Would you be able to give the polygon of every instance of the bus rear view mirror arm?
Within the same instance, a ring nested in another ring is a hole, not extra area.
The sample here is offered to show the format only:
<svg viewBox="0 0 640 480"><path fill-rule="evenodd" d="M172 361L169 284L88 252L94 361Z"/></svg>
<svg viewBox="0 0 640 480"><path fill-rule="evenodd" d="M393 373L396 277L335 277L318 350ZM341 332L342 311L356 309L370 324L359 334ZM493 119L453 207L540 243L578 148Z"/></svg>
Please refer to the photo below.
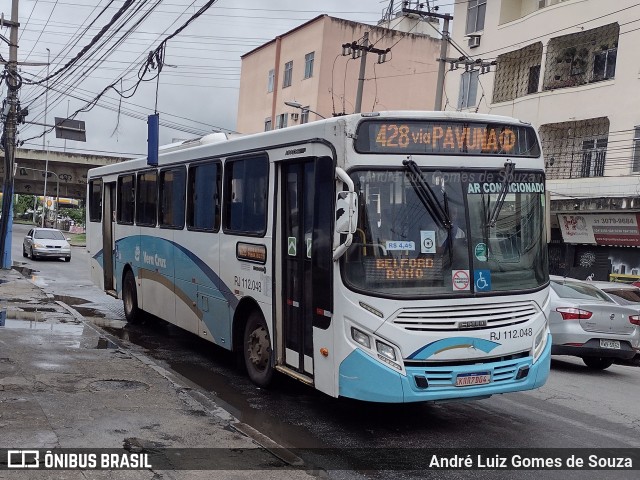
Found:
<svg viewBox="0 0 640 480"><path fill-rule="evenodd" d="M336 167L336 177L344 182L349 190L338 192L336 202L336 220L335 229L336 235L347 235L344 243L338 245L334 250L333 259L337 260L344 254L351 244L353 240L353 235L357 228L358 195L354 190L354 183L342 168Z"/></svg>

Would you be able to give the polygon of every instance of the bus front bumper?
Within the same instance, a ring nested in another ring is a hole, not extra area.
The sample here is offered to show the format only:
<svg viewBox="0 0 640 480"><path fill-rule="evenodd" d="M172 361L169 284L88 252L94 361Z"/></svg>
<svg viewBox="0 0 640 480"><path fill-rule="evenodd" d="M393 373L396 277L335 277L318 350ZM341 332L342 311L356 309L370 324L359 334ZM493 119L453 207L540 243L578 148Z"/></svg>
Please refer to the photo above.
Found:
<svg viewBox="0 0 640 480"><path fill-rule="evenodd" d="M531 356L513 360L490 362L483 364L452 366L408 367L406 376L377 361L357 348L341 363L339 371L339 395L360 400L385 403L402 403L462 399L481 399L497 394L535 389L544 385L549 374L551 354L551 339L548 337L546 347L534 365ZM488 373L491 379L490 383L460 387L455 385L457 377L461 375Z"/></svg>

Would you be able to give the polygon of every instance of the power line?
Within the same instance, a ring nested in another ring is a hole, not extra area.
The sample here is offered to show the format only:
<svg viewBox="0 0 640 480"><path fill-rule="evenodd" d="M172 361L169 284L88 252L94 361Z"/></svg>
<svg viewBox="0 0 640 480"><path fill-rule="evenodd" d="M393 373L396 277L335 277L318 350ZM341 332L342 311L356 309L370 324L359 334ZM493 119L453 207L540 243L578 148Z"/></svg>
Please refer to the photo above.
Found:
<svg viewBox="0 0 640 480"><path fill-rule="evenodd" d="M88 50L96 44L116 21L129 9L134 2L134 0L125 0L125 2L119 10L115 13L111 19L98 33L91 41L91 42L84 47L76 54L72 60L68 61L65 65L44 78L36 82L32 82L32 84L42 84L48 80L56 77L69 68L88 52Z"/></svg>
<svg viewBox="0 0 640 480"><path fill-rule="evenodd" d="M25 61L27 60L40 39L45 30L49 20L50 20L57 5L58 1L59 0L56 0L54 5L52 8L44 28L42 30L38 38L34 43L31 50L27 56L25 57ZM29 19L32 16L30 15ZM34 8L35 10L35 6L34 4Z"/></svg>
<svg viewBox="0 0 640 480"><path fill-rule="evenodd" d="M96 97L86 103L86 105L75 111L69 118L73 119L77 114L91 110L109 90L114 90L117 94L123 98L129 98L135 94L139 85L144 81L149 81L154 79L162 72L164 52L167 42L181 32L214 4L218 0L209 0L193 15L169 36L164 39L156 49L149 53L147 59L140 68L138 72L138 80L133 86L120 92L116 87L117 83L121 81L122 77L113 82L102 90ZM145 74L153 69L157 72L150 78L145 78ZM38 138L45 133L24 140L26 141Z"/></svg>

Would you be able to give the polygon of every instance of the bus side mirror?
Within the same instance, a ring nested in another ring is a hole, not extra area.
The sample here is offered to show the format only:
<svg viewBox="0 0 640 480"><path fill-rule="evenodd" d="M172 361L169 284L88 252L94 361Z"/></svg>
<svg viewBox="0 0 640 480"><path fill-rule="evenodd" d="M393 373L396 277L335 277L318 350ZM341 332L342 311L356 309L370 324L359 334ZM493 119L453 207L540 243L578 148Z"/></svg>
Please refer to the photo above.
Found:
<svg viewBox="0 0 640 480"><path fill-rule="evenodd" d="M337 193L336 210L336 232L340 234L347 234L347 235L355 233L357 226L358 197L356 192L351 191L342 191Z"/></svg>

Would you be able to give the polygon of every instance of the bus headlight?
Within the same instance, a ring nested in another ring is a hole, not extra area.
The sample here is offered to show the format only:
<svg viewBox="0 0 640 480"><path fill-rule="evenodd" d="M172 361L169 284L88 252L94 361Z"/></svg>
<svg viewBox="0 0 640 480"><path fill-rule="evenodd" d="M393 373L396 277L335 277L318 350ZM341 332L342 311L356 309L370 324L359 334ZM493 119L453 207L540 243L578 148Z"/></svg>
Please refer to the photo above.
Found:
<svg viewBox="0 0 640 480"><path fill-rule="evenodd" d="M371 348L371 341L369 336L363 332L359 330L352 326L351 331L352 337L354 341L363 346L369 349Z"/></svg>
<svg viewBox="0 0 640 480"><path fill-rule="evenodd" d="M396 359L396 356L394 348L389 345L382 342L376 340L376 348L379 354L380 354L388 359L394 361L395 363Z"/></svg>
<svg viewBox="0 0 640 480"><path fill-rule="evenodd" d="M544 349L546 345L546 341L548 337L547 331L548 329L548 319L544 325L540 332L536 336L534 342L534 346L533 353L534 351L533 359L534 363L536 361Z"/></svg>

